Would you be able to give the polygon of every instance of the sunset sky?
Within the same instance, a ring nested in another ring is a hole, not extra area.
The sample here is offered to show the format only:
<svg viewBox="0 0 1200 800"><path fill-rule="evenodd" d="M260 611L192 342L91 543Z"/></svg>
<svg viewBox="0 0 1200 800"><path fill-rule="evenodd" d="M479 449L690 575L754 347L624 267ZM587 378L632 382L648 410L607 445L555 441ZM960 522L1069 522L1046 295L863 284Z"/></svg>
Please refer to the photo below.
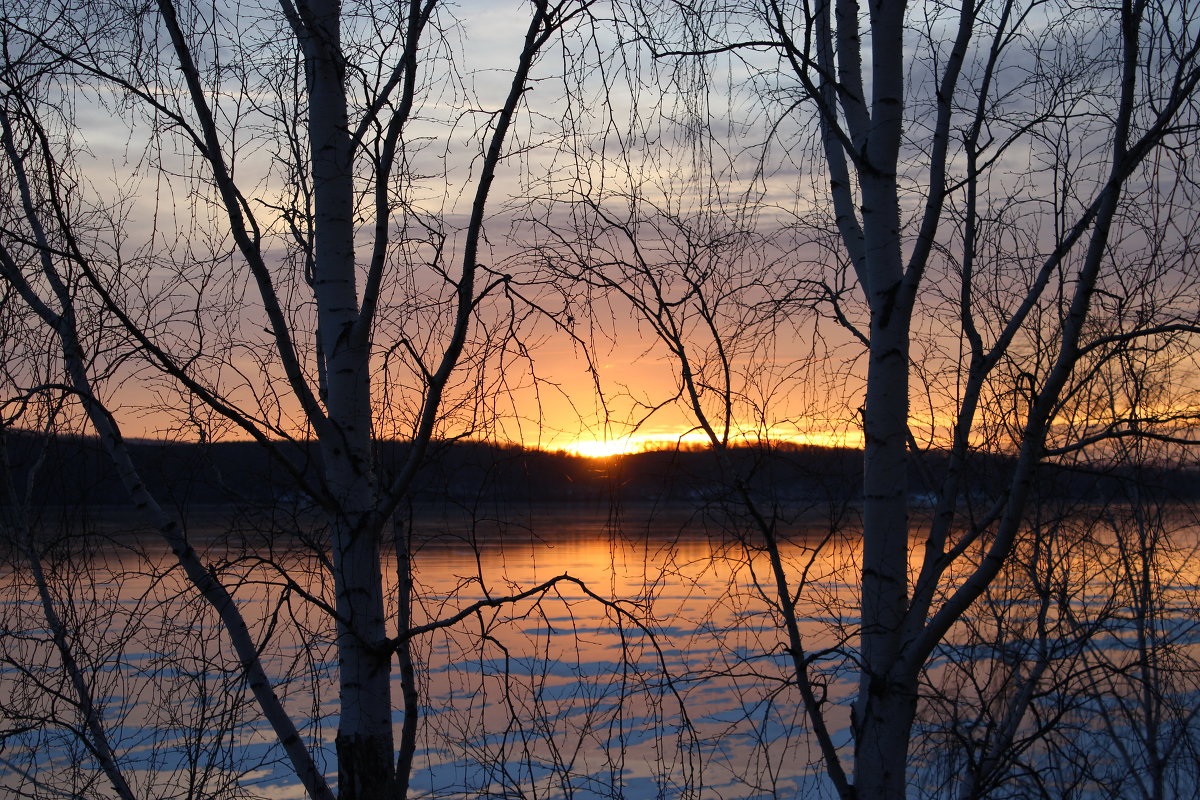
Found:
<svg viewBox="0 0 1200 800"><path fill-rule="evenodd" d="M863 328L862 296L838 247L811 117L801 110L773 120L750 77L769 57L748 50L736 70L717 60L706 75L708 128L697 134L691 107L669 92L671 80L686 80L665 61L621 62L609 32L570 38L571 55L605 68L563 77L564 53L547 52L539 63L490 197L481 282L512 276L510 297L500 287L481 305L460 377L452 386L442 435L467 435L592 455L708 441L683 391L683 365L635 306L659 301L660 323L683 341L703 407L717 433L736 441L774 440L860 447L858 411L863 402L862 346L815 296L836 291L847 322ZM83 197L97 206L112 273L136 318L161 329L180 359L202 352L195 364L214 385L279 431L304 434L273 356L255 288L231 242L203 165L177 131L99 82L72 95ZM414 347L433 364L444 341L449 279L458 268L486 119L504 94L526 22L524 5L473 0L458 4L444 44L429 50L420 110L405 141L406 195L391 218L393 251L376 333L378 435L403 438L412 429L419 374L405 348ZM253 105L288 102L270 94L279 87L261 81L247 89L235 76L213 97L225 120L240 120L229 146L239 185L263 225L281 299L296 325L296 341L312 371L312 304L287 227L274 209L286 202L280 138ZM958 234L948 232L924 284L914 337L911 420L918 440L944 442L960 389L964 342L955 305ZM1014 225L997 216L994 235L1004 268L987 274L979 296L1000 299L977 310L985 338L995 337L1006 308L1061 223L1026 209L1039 207L1060 174L1032 144L1017 143L998 162L992 189L1016 208ZM104 388L130 437L245 435L188 399L152 368L125 361ZM927 177L921 119L916 119L905 165L905 213L916 219ZM1070 216L1089 188L1082 178L1059 198ZM365 263L373 221L364 198L359 261ZM915 71L910 89L914 107L928 101L929 89ZM444 253L434 254L424 225L446 236ZM1096 171L1099 160L1073 164L1073 179ZM642 273L623 265L635 250L646 259ZM700 311L713 312L721 348ZM457 77L443 72L446 56L456 59ZM687 290L693 279L705 287L702 296ZM590 202L610 216L602 225ZM722 347L730 374L718 368Z"/></svg>
<svg viewBox="0 0 1200 800"><path fill-rule="evenodd" d="M491 418L475 434L537 447L597 455L709 441L680 397L681 366L626 302L616 299L590 307L562 311L580 316L572 331L584 344L535 314L521 328L522 355L495 362L476 376L496 394L486 404ZM88 143L82 166L100 203L120 197L126 211L110 246L127 264L121 280L133 282L129 297L145 293L139 313L150 319L168 308L184 317L195 280L181 281L149 263L170 248L192 259L212 248L217 280L192 320L217 332L239 328L252 346L232 346L217 381L248 408L262 402L264 387L280 376L274 366L261 373L267 341L253 309L258 301L245 269L223 233L220 209L197 200L185 175L204 166L175 154L188 146L168 134L155 141L145 117L112 111L121 99L101 89L95 98L78 96L77 122ZM741 397L728 424L731 441L781 440L827 445L858 445L862 441L852 419L860 402L854 344L835 326L791 323L785 319L736 341L731 392ZM505 161L494 189L488 233L489 264L537 281L523 249L532 237L544 242L545 234L518 220L530 214L530 193L543 193L570 170L592 172L591 179L632 188L698 227L732 224L721 207L751 186L731 161L718 191L696 189L693 154L684 143L672 150L669 138L633 154L634 163L604 165L605 148L565 156L551 142ZM469 208L478 144L474 127L455 122L473 102L491 108L502 96L526 20L506 5L475 0L455 9L461 25L448 36L462 61L465 89L432 87L414 131L413 170L434 176L417 193L420 209L456 226ZM207 437L241 435L208 413L185 408L186 398L145 367L124 367L138 376L109 385L127 435L143 437L190 435L197 419L208 416ZM553 114L565 98L558 59L546 56L514 142L535 140L559 123ZM738 281L758 270L788 274L820 255L789 252L790 244L775 242L749 252L724 252L712 257ZM252 191L256 209L272 200L268 141L250 141L237 152L237 174L244 191ZM758 185L757 221L738 224L777 227L775 202L795 202L797 171L780 163L773 181ZM637 98L618 82L605 95L617 113L652 115L659 98L650 82L637 87ZM400 319L407 300L401 288L394 290L392 317L385 313L377 340L381 352L391 348L413 322ZM679 317L692 332L690 357L711 364L713 344L692 312ZM279 292L302 316L306 290L281 271ZM723 146L751 149L761 134L754 123ZM719 430L725 419L709 383L704 400ZM522 290L552 308L557 298L532 284ZM658 258L675 259L674 243L656 244L647 239ZM407 410L380 434L403 436ZM605 123L598 117L581 122L602 134ZM659 121L659 137L681 135ZM296 411L284 396L281 401L284 418ZM189 334L180 333L181 354L186 351ZM588 347L596 372L590 370L583 348ZM446 170L439 190L438 169Z"/></svg>

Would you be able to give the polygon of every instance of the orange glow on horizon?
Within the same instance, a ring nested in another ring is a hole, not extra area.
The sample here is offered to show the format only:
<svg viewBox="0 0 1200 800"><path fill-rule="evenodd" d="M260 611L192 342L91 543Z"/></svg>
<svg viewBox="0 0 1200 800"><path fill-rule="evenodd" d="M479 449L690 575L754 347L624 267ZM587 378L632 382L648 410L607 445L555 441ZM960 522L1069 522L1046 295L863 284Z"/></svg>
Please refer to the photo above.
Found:
<svg viewBox="0 0 1200 800"><path fill-rule="evenodd" d="M639 452L648 449L645 443L636 442L631 436L612 440L578 440L562 446L556 449L575 455L591 458L600 459L618 455L624 455Z"/></svg>
<svg viewBox="0 0 1200 800"><path fill-rule="evenodd" d="M711 442L706 434L694 431L681 434L649 434L621 436L611 439L582 439L547 447L543 445L541 449L562 451L578 456L600 459L649 451L675 449L679 447L707 447ZM742 434L729 437L731 444L742 445L763 443L803 445L836 448L862 448L862 434L856 431L847 433L785 433L773 431L767 436L755 434Z"/></svg>

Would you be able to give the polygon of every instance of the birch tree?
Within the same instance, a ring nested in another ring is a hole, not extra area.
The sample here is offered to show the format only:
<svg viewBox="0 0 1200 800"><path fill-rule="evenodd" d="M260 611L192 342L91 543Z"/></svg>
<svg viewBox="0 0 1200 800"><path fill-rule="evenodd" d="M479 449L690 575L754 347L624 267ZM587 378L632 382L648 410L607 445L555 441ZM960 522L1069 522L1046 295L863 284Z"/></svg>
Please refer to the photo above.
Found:
<svg viewBox="0 0 1200 800"><path fill-rule="evenodd" d="M56 337L62 377L21 391L62 393L99 435L130 495L171 548L190 582L218 614L260 708L309 796L331 798L334 791L277 695L246 617L216 569L195 551L178 519L151 494L125 444L115 378L132 357L142 360L134 373L161 395L174 423L202 439L233 434L260 442L321 510L330 528L333 602L308 598L333 619L338 667L337 794L342 798L405 797L415 749L419 711L408 539L393 517L433 438L472 432L472 397L504 352L503 339L491 339L489 299L505 291L506 277L489 271L485 227L497 179L528 143L520 126L540 55L588 13L591 2L527 2L514 46L477 76L456 70L455 21L437 0L372 5L306 0L267 4L67 2L8 3L2 14L5 211L0 264L8 296ZM382 473L373 446L381 434L411 439L406 461L392 473ZM382 547L394 543L399 567L393 617L388 615ZM308 448L286 446L314 438L319 470L307 469ZM402 712L400 742L393 740L393 708ZM392 674L399 674L402 697L392 698ZM114 159L106 169L90 147Z"/></svg>
<svg viewBox="0 0 1200 800"><path fill-rule="evenodd" d="M730 152L753 163L751 178L766 196L788 174L798 175L787 222L769 221L797 234L790 277L769 279L784 317L815 311L843 330L844 349L862 347L863 368L844 377L860 388L863 455L862 544L857 648L845 657L859 674L848 749L839 746L829 704L814 690L818 675L794 613L804 573L781 558L769 516L761 517L763 545L772 555L774 607L829 782L841 798L903 798L909 787L910 748L922 674L935 651L1004 569L1023 537L1040 466L1126 438L1194 444L1197 400L1191 370L1195 365L1197 264L1194 230L1173 220L1193 215L1200 21L1187 3L1126 1L1103 6L1011 1L950 3L767 2L747 6L639 3L631 21L686 99L671 122L698 162ZM680 371L677 396L717 448L726 447L736 387L713 356L709 378L697 380L692 359L705 352L675 323L720 295L722 285L698 282L680 294L663 281L678 267L702 276L703 246L680 262L662 260L653 201L631 202L648 185L634 176L626 187L583 186L579 231L624 243L608 260L591 259L589 246L547 245L580 266L576 278L612 289L661 341ZM1132 373L1099 403L1090 388L1093 379L1134 353L1182 376L1150 404ZM928 447L945 453L945 471L924 477L936 497L930 519L911 514L909 488L921 476L912 454ZM1002 454L1009 466L970 502L969 477L988 454ZM734 341L739 329L708 327L700 338ZM699 167L694 185L709 186L712 174L737 174ZM725 110L710 107L726 86L733 94ZM695 212L696 228L707 232L705 211Z"/></svg>

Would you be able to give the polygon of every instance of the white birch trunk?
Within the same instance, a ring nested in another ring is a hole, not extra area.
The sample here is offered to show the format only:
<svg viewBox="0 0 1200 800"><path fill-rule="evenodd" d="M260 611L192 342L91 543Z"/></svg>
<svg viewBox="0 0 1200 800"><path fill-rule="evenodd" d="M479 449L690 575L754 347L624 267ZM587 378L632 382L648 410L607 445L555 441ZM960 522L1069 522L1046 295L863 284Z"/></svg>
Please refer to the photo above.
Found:
<svg viewBox="0 0 1200 800"><path fill-rule="evenodd" d="M354 332L359 315L354 244L354 149L350 134L340 44L340 5L334 0L319 0L308 5L311 16L303 43L309 90L309 142L311 150L315 220L314 292L316 296L322 369L326 379L327 426L320 434L320 447L328 496L332 502L331 523L339 680L340 715L336 743L339 767L339 797L347 799L384 797L393 791L395 778L391 716L390 657L381 646L386 637L379 527L376 522L377 489L371 457L370 349Z"/></svg>
<svg viewBox="0 0 1200 800"><path fill-rule="evenodd" d="M902 254L897 171L898 154L903 133L903 2L886 2L872 8L872 92L869 121L857 122L851 132L856 142L862 142L858 172L861 195L864 289L871 316L866 398L863 413L864 449L864 492L860 643L862 667L855 717L854 786L859 797L877 800L903 800L909 739L916 708L915 676L893 671L902 647L901 634L908 609L907 438L908 434L910 325L913 288L907 284ZM845 15L840 22L848 25L853 17Z"/></svg>

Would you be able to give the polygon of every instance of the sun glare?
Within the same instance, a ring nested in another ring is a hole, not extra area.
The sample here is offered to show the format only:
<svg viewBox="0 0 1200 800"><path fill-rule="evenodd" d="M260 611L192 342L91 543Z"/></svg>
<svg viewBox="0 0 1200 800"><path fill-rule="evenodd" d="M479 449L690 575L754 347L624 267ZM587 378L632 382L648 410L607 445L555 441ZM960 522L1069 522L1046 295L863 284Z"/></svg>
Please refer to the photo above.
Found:
<svg viewBox="0 0 1200 800"><path fill-rule="evenodd" d="M670 449L685 445L705 447L709 442L707 435L694 431L677 435L661 434L634 435L605 440L579 440L561 445L558 449L577 456L600 459L643 452L650 450ZM861 435L842 433L830 433L820 434L773 430L769 432L768 439L776 443L790 443L796 445L812 445L824 447L862 447ZM761 443L764 439L760 433L735 435L731 439L738 444Z"/></svg>
<svg viewBox="0 0 1200 800"><path fill-rule="evenodd" d="M645 448L644 443L625 438L613 440L581 440L565 445L562 449L567 452L576 455L591 458L602 458L639 452Z"/></svg>

